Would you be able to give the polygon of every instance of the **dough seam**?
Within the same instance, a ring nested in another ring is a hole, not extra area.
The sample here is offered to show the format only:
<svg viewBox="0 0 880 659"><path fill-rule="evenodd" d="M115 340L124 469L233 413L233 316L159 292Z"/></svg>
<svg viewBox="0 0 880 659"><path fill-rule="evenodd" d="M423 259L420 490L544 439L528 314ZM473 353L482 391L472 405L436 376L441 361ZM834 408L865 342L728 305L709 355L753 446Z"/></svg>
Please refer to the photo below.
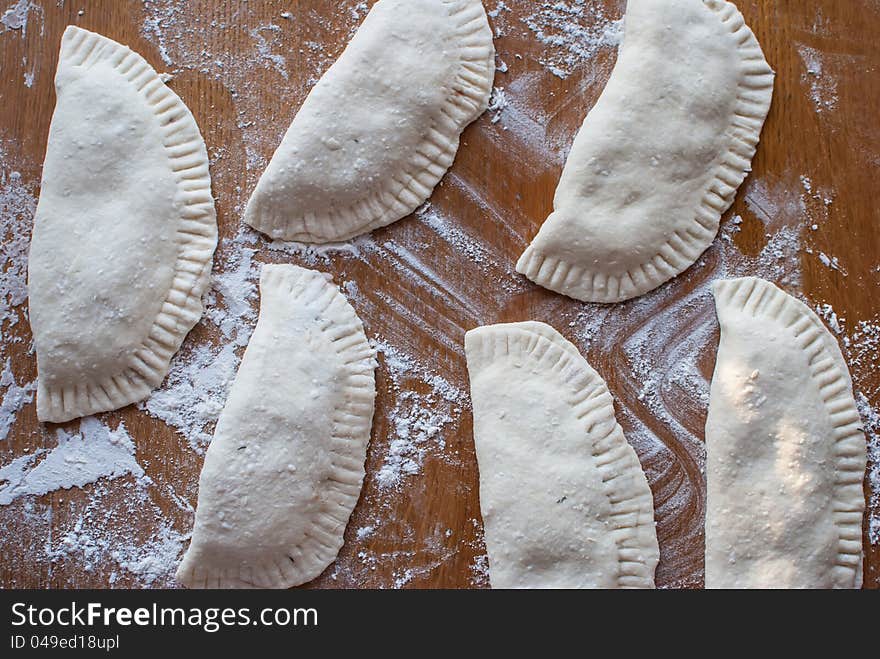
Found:
<svg viewBox="0 0 880 659"><path fill-rule="evenodd" d="M611 533L618 550L617 588L654 588L654 573L658 556L657 544L651 541L654 535L653 497L645 481L645 488L637 488L632 480L634 473L644 477L637 455L627 441L615 417L612 397L601 377L588 365L573 346L549 335L534 323L523 323L520 327L492 326L469 332L466 336L466 350L475 370L494 363L497 359L506 357L531 356L539 369L558 374L574 391L571 401L574 412L587 434L601 428L601 437L593 445L592 455L603 482L603 489L611 510L609 517L613 526Z"/></svg>
<svg viewBox="0 0 880 659"><path fill-rule="evenodd" d="M459 45L459 69L447 100L439 110L439 117L427 132L426 140L415 151L405 171L394 173L379 191L347 208L328 207L325 218L311 212L295 218L282 214L272 214L263 208L255 209L249 205L245 212L245 222L270 235L293 222L302 226L303 230L295 233L292 239L300 242L344 241L390 223L411 213L427 199L453 163L459 148L460 136L464 129L486 110L494 78L494 47L484 8L480 0L442 0L455 24ZM321 227L330 227L335 229L331 237ZM259 214L259 222L253 218L252 214Z"/></svg>
<svg viewBox="0 0 880 659"><path fill-rule="evenodd" d="M163 141L178 187L176 200L180 206L180 221L176 235L178 254L172 286L146 340L130 355L127 369L99 380L61 387L46 385L44 378L39 380L38 402L42 402L39 414L41 420L62 421L124 406L146 398L164 378L171 360L190 330L199 320L203 311L201 297L207 287L217 238L216 216L211 188L207 151L194 118L181 99L164 85L160 77L142 57L128 48L103 36L70 26L63 34L59 70L64 66L90 67L105 60L144 96L160 124L164 137Z"/></svg>
<svg viewBox="0 0 880 659"><path fill-rule="evenodd" d="M606 303L616 302L636 295L639 290L648 291L687 270L712 243L717 234L722 214L732 205L737 191L751 170L751 162L756 152L763 124L770 107L774 74L767 64L758 41L738 10L733 4L724 0L703 0L706 7L714 11L736 40L741 62L736 105L727 134L731 143L717 165L698 206L691 227L675 231L654 257L621 275L608 275L551 255L530 244L520 258L516 266L517 271L542 287L564 295L576 290L579 298Z"/></svg>
<svg viewBox="0 0 880 659"><path fill-rule="evenodd" d="M865 440L860 416L852 395L852 382L839 346L823 324L807 306L791 297L769 282L753 278L717 281L713 286L713 293L719 308L739 309L755 317L764 316L778 320L792 336L797 346L807 354L811 376L817 386L834 429L835 487L832 515L838 535L837 557L832 572L833 582L841 587L861 586L862 575L862 520L865 504L862 486L866 467L864 450Z"/></svg>
<svg viewBox="0 0 880 659"><path fill-rule="evenodd" d="M271 562L249 567L229 567L218 569L198 564L183 568L176 578L190 588L287 587L292 583L302 583L301 574L320 574L337 555L343 543L342 533L359 498L365 473L364 464L352 459L343 449L352 442L368 442L372 426L374 387L372 376L373 352L367 341L363 326L355 311L336 286L327 287L328 278L319 272L299 268L265 265L261 278L262 299L277 297L293 299L297 305L306 306L317 304L316 319L320 319L316 326L340 356L345 373L345 405L334 410L327 450L331 456L331 468L327 478L333 486L320 489L323 493L322 504L306 526L305 541L286 549L285 554Z"/></svg>

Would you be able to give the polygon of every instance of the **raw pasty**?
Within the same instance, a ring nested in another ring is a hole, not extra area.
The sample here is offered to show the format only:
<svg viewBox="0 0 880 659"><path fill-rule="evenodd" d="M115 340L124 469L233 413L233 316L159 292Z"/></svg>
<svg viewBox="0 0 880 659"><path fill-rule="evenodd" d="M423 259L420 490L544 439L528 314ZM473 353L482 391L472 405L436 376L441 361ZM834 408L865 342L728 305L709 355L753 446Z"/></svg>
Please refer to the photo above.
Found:
<svg viewBox="0 0 880 659"><path fill-rule="evenodd" d="M478 328L467 333L465 341L474 415L474 436L480 474L480 503L484 524L491 585L496 588L652 588L659 552L654 522L652 494L635 452L629 445L615 419L612 399L603 380L580 355L576 347L546 324L529 322Z"/></svg>
<svg viewBox="0 0 880 659"><path fill-rule="evenodd" d="M261 313L205 459L199 483L198 505L191 544L177 572L177 580L190 587L243 587L288 588L314 579L335 559L343 543L343 533L360 494L374 408L375 388L373 354L355 311L326 274L290 265L265 265L261 274Z"/></svg>
<svg viewBox="0 0 880 659"><path fill-rule="evenodd" d="M480 0L381 0L375 4L345 51L314 87L306 99L261 178L245 210L245 222L273 238L318 243L346 240L403 218L422 204L454 161L462 131L487 108L494 75L494 47L486 13Z"/></svg>
<svg viewBox="0 0 880 659"><path fill-rule="evenodd" d="M707 459L706 588L852 588L861 585L862 519L865 504L862 486L866 464L866 442L853 396L851 378L836 340L810 309L768 282L751 277L715 283L714 292L722 337L712 384L706 433Z"/></svg>
<svg viewBox="0 0 880 659"><path fill-rule="evenodd" d="M689 268L715 239L722 213L728 208L748 172L771 101L774 77L756 39L733 4L719 0L628 0L624 40L617 65L599 101L587 117L575 141L556 192L554 210L517 264L518 271L545 288L585 301L613 303L642 295Z"/></svg>
<svg viewBox="0 0 880 659"><path fill-rule="evenodd" d="M164 379L171 358L203 312L201 297L208 284L218 234L206 149L192 114L141 56L105 37L71 26L64 31L56 79L57 105L52 120L29 258L29 311L38 363L37 415L41 421L61 422L77 417L118 408L145 398Z"/></svg>

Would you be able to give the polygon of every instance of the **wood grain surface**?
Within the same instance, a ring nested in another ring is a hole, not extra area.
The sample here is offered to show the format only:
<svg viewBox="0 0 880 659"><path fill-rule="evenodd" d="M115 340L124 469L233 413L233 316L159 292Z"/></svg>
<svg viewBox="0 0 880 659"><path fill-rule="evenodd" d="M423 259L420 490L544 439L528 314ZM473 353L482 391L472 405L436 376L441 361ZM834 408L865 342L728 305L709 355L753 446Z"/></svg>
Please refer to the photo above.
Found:
<svg viewBox="0 0 880 659"><path fill-rule="evenodd" d="M643 299L609 307L581 304L537 288L515 274L513 264L551 210L553 195L570 142L612 71L617 50L602 45L579 55L540 40L539 28L551 3L489 0L501 71L495 79L508 100L467 129L456 163L435 192L430 210L376 232L351 253L299 254L269 249L260 237L255 245L258 262L294 262L328 271L348 290L370 336L379 341L378 400L363 496L350 522L339 560L311 585L319 587L483 587L487 585L463 344L463 331L482 324L533 319L551 323L575 342L610 385L623 429L639 453L654 492L661 554L656 581L661 588L703 586L704 447L705 392L714 364L718 333L706 282L726 274L759 274L776 280L813 306L828 303L845 323L840 338L853 337L860 322L877 322L880 252L878 196L880 192L880 48L880 3L875 0L741 0L737 3L778 75L774 102L750 176L723 222L722 235L695 268ZM15 170L36 195L54 101L53 78L62 29L74 23L131 46L159 70L174 74L170 86L192 109L208 145L222 241L240 234L241 210L262 169L312 84L343 49L368 4L348 0L232 1L33 0L25 30L0 27L0 137L5 175ZM131 587L175 585L167 572L151 580L114 562L111 547L91 555L55 546L83 521L127 529L127 544L150 543L165 528L183 537L190 530L202 457L178 431L134 406L100 417L113 428L122 420L136 444L136 457L150 479L144 502L133 505L132 477L106 482L99 498L91 485L21 499L0 509L0 587ZM431 415L446 415L405 476L389 490L376 477L391 456L403 416L409 429ZM33 403L23 407L0 450L0 464L56 443L54 426L40 426ZM36 367L23 305L21 323L2 328L16 381L32 381ZM857 388L873 407L880 406L880 379L874 350L865 349L852 366ZM580 23L621 17L624 0L569 2L583 10ZM871 544L865 523L865 586L880 587L880 547ZM187 339L182 352L224 340L216 327L203 320ZM216 272L221 273L235 244L227 241L218 252ZM434 373L460 393L445 399L430 375ZM393 369L388 355L400 353L417 366ZM17 227L29 233L31 218L23 211ZM563 62L570 76L555 75L554 62ZM788 237L775 256L773 241ZM866 478L866 498L876 495Z"/></svg>

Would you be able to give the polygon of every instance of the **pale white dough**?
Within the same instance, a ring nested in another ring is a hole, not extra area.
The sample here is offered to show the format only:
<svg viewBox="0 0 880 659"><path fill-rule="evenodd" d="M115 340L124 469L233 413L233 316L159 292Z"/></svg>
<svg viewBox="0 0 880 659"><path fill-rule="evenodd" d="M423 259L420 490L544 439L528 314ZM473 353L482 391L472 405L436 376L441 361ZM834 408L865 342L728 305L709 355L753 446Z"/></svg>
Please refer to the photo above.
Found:
<svg viewBox="0 0 880 659"><path fill-rule="evenodd" d="M544 323L530 322L482 327L466 333L465 343L474 413L474 436L480 475L480 504L484 525L491 585L495 588L652 588L659 555L651 492L634 450L629 446L615 418L612 398L603 380L564 337Z"/></svg>
<svg viewBox="0 0 880 659"><path fill-rule="evenodd" d="M334 561L341 547L346 525L360 495L375 400L374 359L360 319L328 275L290 265L265 265L262 270L260 316L207 453L199 482L198 503L192 541L177 572L177 580L189 587L243 587L288 588L312 580Z"/></svg>
<svg viewBox="0 0 880 659"><path fill-rule="evenodd" d="M722 334L712 386L706 433L707 457L706 588L852 588L861 585L863 494L862 486L866 465L866 442L852 392L852 382L837 341L809 308L772 284L754 277L717 282L713 287Z"/></svg>
<svg viewBox="0 0 880 659"><path fill-rule="evenodd" d="M301 107L257 185L245 211L245 222L273 238L318 243L345 240L403 218L424 202L455 159L462 131L487 108L495 70L492 35L484 8L479 0L378 0L342 55L317 83Z"/></svg>
<svg viewBox="0 0 880 659"><path fill-rule="evenodd" d="M145 398L164 378L173 355L203 312L201 297L208 283L218 233L206 149L192 114L141 56L105 37L71 26L64 31L56 79L57 104L52 120L29 258L29 311L38 363L37 415L41 421L57 422L121 407Z"/></svg>
<svg viewBox="0 0 880 659"><path fill-rule="evenodd" d="M628 0L625 21L625 38L614 73L576 138L556 192L554 210L517 264L518 271L545 288L585 301L610 303L625 300L648 292L690 267L715 239L722 213L729 207L748 172L772 98L774 76L756 39L733 4L719 0Z"/></svg>

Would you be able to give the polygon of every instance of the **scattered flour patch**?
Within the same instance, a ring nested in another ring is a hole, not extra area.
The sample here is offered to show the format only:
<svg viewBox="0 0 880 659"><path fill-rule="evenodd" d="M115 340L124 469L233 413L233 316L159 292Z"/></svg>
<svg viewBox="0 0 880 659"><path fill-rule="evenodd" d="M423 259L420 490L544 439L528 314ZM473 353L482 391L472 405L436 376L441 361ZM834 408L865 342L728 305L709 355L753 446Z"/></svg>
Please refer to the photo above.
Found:
<svg viewBox="0 0 880 659"><path fill-rule="evenodd" d="M166 65L173 66L174 62L169 49L174 41L172 37L170 44L165 32L175 24L181 12L181 7L174 3L167 0L144 0L143 5L145 16L142 26L142 31L144 35L152 39L158 48L160 56Z"/></svg>
<svg viewBox="0 0 880 659"><path fill-rule="evenodd" d="M301 243L293 241L286 241L274 240L267 245L269 250L299 257L306 265L313 266L328 263L332 257L337 256L356 258L362 258L362 249L368 246L372 238L367 234L356 238L349 242L314 244Z"/></svg>
<svg viewBox="0 0 880 659"><path fill-rule="evenodd" d="M509 149L508 140L514 140L526 148L533 158L543 164L537 169L542 171L545 164L553 164L564 165L574 134L567 132L555 132L550 129L551 117L535 104L535 90L541 86L543 74L536 71L521 74L511 79L505 87L506 106L503 114L504 140L504 147ZM536 163L526 162L518 164L535 170Z"/></svg>
<svg viewBox="0 0 880 659"><path fill-rule="evenodd" d="M838 101L837 81L833 75L828 72L823 53L815 49L799 43L797 47L804 69L802 77L802 82L809 87L811 97L815 110L819 114L836 109Z"/></svg>
<svg viewBox="0 0 880 659"><path fill-rule="evenodd" d="M497 3L495 8L487 12L488 16L494 19L499 17L503 11L509 12L511 11L509 7L502 1Z"/></svg>
<svg viewBox="0 0 880 659"><path fill-rule="evenodd" d="M475 556L470 566L471 578L472 584L476 586L482 586L484 587L489 585L489 559L487 554L481 554L476 556Z"/></svg>
<svg viewBox="0 0 880 659"><path fill-rule="evenodd" d="M724 252L737 276L759 276L791 289L798 289L802 284L801 252L811 253L804 245L805 215L808 215L804 197L797 186L774 180L750 179L744 191L744 198L749 211L764 225L766 242L760 253L755 258L740 252L730 240L724 240L731 247Z"/></svg>
<svg viewBox="0 0 880 659"><path fill-rule="evenodd" d="M371 525L365 525L357 530L356 534L356 538L360 541L364 540L368 538L374 534L375 530L375 526Z"/></svg>
<svg viewBox="0 0 880 659"><path fill-rule="evenodd" d="M817 305L816 306L815 310L820 317L824 319L826 323L835 334L840 335L844 332L843 327L845 323L845 319L839 317L830 304L825 303Z"/></svg>
<svg viewBox="0 0 880 659"><path fill-rule="evenodd" d="M286 60L280 53L274 52L280 45L279 35L282 29L277 25L269 22L269 24L260 26L250 31L250 35L254 39L259 59L267 63L279 73L286 80L290 79L286 66Z"/></svg>
<svg viewBox="0 0 880 659"><path fill-rule="evenodd" d="M847 345L851 365L868 374L875 374L880 364L879 357L880 353L880 319L875 318L870 321L860 321L856 324L852 333L848 338Z"/></svg>
<svg viewBox="0 0 880 659"><path fill-rule="evenodd" d="M148 587L160 581L169 582L176 569L186 537L167 524L163 522L159 529L143 544L128 544L115 541L109 550L109 555L123 569L139 577L139 582ZM111 585L116 580L111 577Z"/></svg>
<svg viewBox="0 0 880 659"><path fill-rule="evenodd" d="M720 235L722 239L728 243L732 243L734 235L742 231L743 218L739 215L734 215L728 223L724 224L721 228Z"/></svg>
<svg viewBox="0 0 880 659"><path fill-rule="evenodd" d="M800 191L790 184L779 180L749 179L744 190L744 199L749 210L770 230L783 226L793 227L802 225L804 216L807 212L804 198Z"/></svg>
<svg viewBox="0 0 880 659"><path fill-rule="evenodd" d="M104 572L110 587L119 587L120 578L126 574L133 575L139 587L166 587L174 585L173 577L187 537L161 518L161 512L148 495L145 487L136 485L126 492L128 514L114 512L112 506L107 506L105 500L112 492L107 488L99 485L71 526L48 539L44 554L52 565L73 561L86 573ZM138 516L134 514L135 510L155 516L159 521L156 529L144 538L137 526Z"/></svg>
<svg viewBox="0 0 880 659"><path fill-rule="evenodd" d="M784 226L774 233L769 235L767 244L754 261L755 270L751 272L747 269L741 269L739 276L755 275L766 279L788 288L796 288L800 286L802 281L802 270L800 266L800 254L802 247L802 226Z"/></svg>
<svg viewBox="0 0 880 659"><path fill-rule="evenodd" d="M802 198L803 207L812 231L817 231L829 220L832 205L835 197L835 193L833 189L820 188L810 177L803 175L799 178L803 189Z"/></svg>
<svg viewBox="0 0 880 659"><path fill-rule="evenodd" d="M391 430L387 452L382 464L375 476L376 483L381 490L397 489L409 477L420 473L427 455L442 455L446 445L443 430L457 419L466 396L460 389L392 346L383 342L374 342L374 348L382 353L396 393L396 403L390 414ZM428 393L420 393L400 386L401 379L417 377L428 386Z"/></svg>
<svg viewBox="0 0 880 659"><path fill-rule="evenodd" d="M352 18L356 20L360 20L369 10L369 5L365 2L359 2L350 9L350 14Z"/></svg>
<svg viewBox="0 0 880 659"><path fill-rule="evenodd" d="M545 53L540 62L546 69L561 79L566 79L581 64L592 59L601 48L616 48L623 40L623 19L611 19L605 15L602 6L582 0L573 0L569 2L549 1L541 2L537 10L522 20L540 42L546 46Z"/></svg>
<svg viewBox="0 0 880 659"><path fill-rule="evenodd" d="M469 257L473 262L488 265L488 250L477 241L467 234L455 223L451 221L438 211L431 203L427 202L416 211L417 218L429 227L446 242Z"/></svg>
<svg viewBox="0 0 880 659"><path fill-rule="evenodd" d="M430 201L415 211L416 218L430 229L459 254L463 254L490 280L496 283L500 295L514 293L522 290L522 280L516 277L512 262L499 253L491 244L471 235L461 227L461 223L444 215ZM451 176L450 183L456 185L459 180ZM485 291L485 287L481 286L481 290Z"/></svg>
<svg viewBox="0 0 880 659"><path fill-rule="evenodd" d="M0 142L0 364L4 365L0 379L0 442L6 438L20 410L32 401L36 386L34 382L19 384L15 379L11 364L11 350L14 345L23 342L21 336L13 334L12 328L26 318L27 282L27 263L30 238L37 201L33 192L35 186L25 182L21 173L7 169L10 161L7 144Z"/></svg>
<svg viewBox="0 0 880 659"><path fill-rule="evenodd" d="M392 587L396 589L403 588L419 577L423 577L429 575L446 562L455 556L455 550L444 546L440 540L429 538L422 550L422 560L418 566L400 569L395 571L392 577Z"/></svg>
<svg viewBox="0 0 880 659"><path fill-rule="evenodd" d="M512 10L505 2L499 1L494 9L487 10L487 15L491 20L491 24L494 30L494 35L496 39L503 37L507 34L510 27L506 14L510 14Z"/></svg>
<svg viewBox="0 0 880 659"><path fill-rule="evenodd" d="M492 115L491 122L492 124L496 124L502 119L502 114L509 104L504 88L494 87L487 110Z"/></svg>
<svg viewBox="0 0 880 659"><path fill-rule="evenodd" d="M0 489L0 505L8 505L17 498L24 496L40 496L60 489L79 488L102 479L113 479L128 475L140 478L145 476L143 469L136 461L134 444L123 423L113 430L94 417L82 418L79 433L69 434L61 429L56 430L57 446L46 452L45 458L33 467L34 455L22 456L0 470L0 482L6 482Z"/></svg>
<svg viewBox="0 0 880 659"><path fill-rule="evenodd" d="M148 413L170 425L185 437L194 451L202 453L211 442L213 427L220 415L235 377L240 360L233 344L227 344L217 349L210 345L200 345L175 357L168 375L161 388L157 390L141 405Z"/></svg>
<svg viewBox="0 0 880 659"><path fill-rule="evenodd" d="M17 413L24 407L32 402L36 388L36 380L22 385L17 385L11 366L11 359L8 357L0 378L0 391L2 391L2 401L0 401L0 441L5 440L15 421Z"/></svg>
<svg viewBox="0 0 880 659"><path fill-rule="evenodd" d="M594 340L601 334L602 327L610 315L611 309L611 305L586 304L579 309L575 317L568 323L569 327L573 329L577 342L581 350L585 353L589 352Z"/></svg>
<svg viewBox="0 0 880 659"><path fill-rule="evenodd" d="M823 265L830 269L841 273L844 277L848 276L847 270L841 265L837 257L830 256L820 251L818 254L818 258Z"/></svg>
<svg viewBox="0 0 880 659"><path fill-rule="evenodd" d="M19 31L23 39L26 36L30 11L33 11L39 14L42 21L43 11L42 7L28 0L18 0L15 4L10 6L0 17L0 22L4 27L4 32L13 30ZM41 24L41 35L43 31L43 27Z"/></svg>
<svg viewBox="0 0 880 659"><path fill-rule="evenodd" d="M235 238L224 240L221 246L221 253L226 255L218 274L213 276L211 289L206 297L205 318L219 328L225 340L239 346L246 346L257 319L257 311L254 305L257 294L261 264L254 259L258 249L251 246L256 239L253 234L239 233Z"/></svg>
<svg viewBox="0 0 880 659"><path fill-rule="evenodd" d="M33 187L24 182L21 174L16 171L9 171L0 168L0 331L0 356L5 354L7 345L16 339L8 339L10 328L22 319L22 310L18 309L27 300L27 259L31 232L36 205L36 199L33 193ZM6 150L0 143L0 160L4 165L9 162Z"/></svg>

